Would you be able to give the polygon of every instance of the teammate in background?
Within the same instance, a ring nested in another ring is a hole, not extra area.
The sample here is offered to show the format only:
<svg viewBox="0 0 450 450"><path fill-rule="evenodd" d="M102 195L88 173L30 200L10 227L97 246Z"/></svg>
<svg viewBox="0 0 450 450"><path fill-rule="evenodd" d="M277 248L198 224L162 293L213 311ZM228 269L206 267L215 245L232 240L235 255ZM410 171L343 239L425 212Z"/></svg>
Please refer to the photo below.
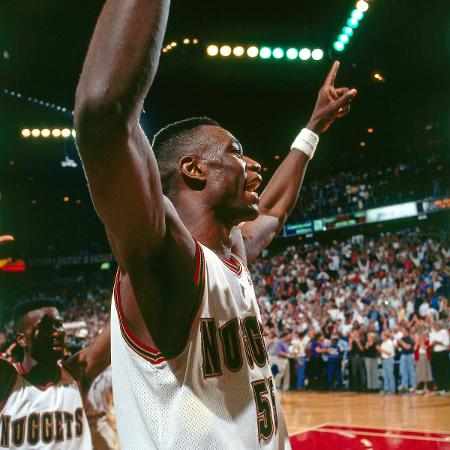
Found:
<svg viewBox="0 0 450 450"><path fill-rule="evenodd" d="M108 365L110 360L109 343L109 329L104 332L93 344L61 364L60 361L63 356L65 334L61 315L53 302L44 299L20 304L15 310L14 323L17 344L24 349L24 359L14 365L0 358L0 447L10 448L71 449L83 450L92 449L90 432L83 406L81 390L88 387L93 379Z"/></svg>
<svg viewBox="0 0 450 450"><path fill-rule="evenodd" d="M219 449L290 448L289 439L268 362L260 315L247 264L253 261L280 230L296 202L308 162L312 158L320 133L326 130L336 118L348 113L350 100L357 90L333 87L339 63L334 63L320 92L310 121L294 142L292 148L259 198L256 190L261 183L260 164L244 155L239 140L210 119L196 118L169 125L157 134L151 146L139 124L139 115L157 69L169 8L169 0L108 0L103 7L87 54L76 95L75 122L77 141L95 208L104 224L119 266L111 312L111 340L114 401L121 449Z"/></svg>
<svg viewBox="0 0 450 450"><path fill-rule="evenodd" d="M109 367L95 378L85 398L85 405L86 413L91 432L93 446L95 450L119 450L117 434L115 430L115 421L113 416L112 418L113 407L112 380L111 367Z"/></svg>

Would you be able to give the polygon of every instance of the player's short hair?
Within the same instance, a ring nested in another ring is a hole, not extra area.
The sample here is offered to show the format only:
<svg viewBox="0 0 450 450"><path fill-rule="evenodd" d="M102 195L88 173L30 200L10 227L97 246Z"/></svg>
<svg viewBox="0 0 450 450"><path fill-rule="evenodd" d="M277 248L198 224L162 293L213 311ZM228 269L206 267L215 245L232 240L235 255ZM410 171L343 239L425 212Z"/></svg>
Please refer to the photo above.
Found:
<svg viewBox="0 0 450 450"><path fill-rule="evenodd" d="M36 299L38 300L26 301L21 303L16 306L13 313L13 319L14 327L15 331L20 331L23 325L22 318L29 312L39 309L47 307L51 307L58 308L59 305L55 302L51 300L45 299Z"/></svg>
<svg viewBox="0 0 450 450"><path fill-rule="evenodd" d="M178 162L184 155L200 153L205 149L208 143L202 140L202 135L198 133L198 128L203 125L210 125L220 127L220 124L214 120L207 117L193 117L172 123L159 130L155 135L152 144L152 148L156 158L159 168L162 186L165 194L170 188L170 181L177 172L178 166Z"/></svg>

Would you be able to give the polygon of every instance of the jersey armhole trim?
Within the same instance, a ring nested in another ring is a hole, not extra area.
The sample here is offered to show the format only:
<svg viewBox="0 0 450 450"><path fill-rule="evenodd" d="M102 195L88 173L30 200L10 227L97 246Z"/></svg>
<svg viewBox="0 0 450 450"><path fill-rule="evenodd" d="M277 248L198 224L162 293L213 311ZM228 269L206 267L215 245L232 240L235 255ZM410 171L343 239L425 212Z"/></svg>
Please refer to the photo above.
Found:
<svg viewBox="0 0 450 450"><path fill-rule="evenodd" d="M3 400L0 400L0 413L2 412L10 396L16 382L19 375L13 365L7 362L11 367L14 370L10 371L12 372L12 376L8 383L3 395L2 394Z"/></svg>
<svg viewBox="0 0 450 450"><path fill-rule="evenodd" d="M113 292L115 305L118 316L121 333L125 342L133 351L153 365L159 364L175 357L182 353L186 345L194 319L199 309L203 295L205 280L205 262L203 252L199 243L194 239L196 246L194 282L197 288L196 296L191 314L189 320L190 325L187 329L179 350L170 354L164 354L159 350L144 344L132 333L126 322L123 311L121 301L120 288L121 276L119 269L117 273Z"/></svg>

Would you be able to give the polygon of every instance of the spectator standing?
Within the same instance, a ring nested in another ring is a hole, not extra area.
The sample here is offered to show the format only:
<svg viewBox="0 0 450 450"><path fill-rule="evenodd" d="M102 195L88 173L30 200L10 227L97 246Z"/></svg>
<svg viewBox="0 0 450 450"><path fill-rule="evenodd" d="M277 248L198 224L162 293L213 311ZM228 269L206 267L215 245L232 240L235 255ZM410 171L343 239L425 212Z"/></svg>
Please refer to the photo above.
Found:
<svg viewBox="0 0 450 450"><path fill-rule="evenodd" d="M355 330L350 334L349 345L350 360L351 368L351 388L356 391L359 392L363 391L365 386L365 366L363 354L364 354L364 348L362 344L359 330Z"/></svg>
<svg viewBox="0 0 450 450"><path fill-rule="evenodd" d="M310 385L312 390L319 390L323 388L324 374L324 366L323 355L328 351L324 346L324 335L320 332L315 334L312 341L311 348L310 368L311 368L310 374L311 378L310 381Z"/></svg>
<svg viewBox="0 0 450 450"><path fill-rule="evenodd" d="M326 376L327 380L328 390L333 390L335 383L339 389L342 385L342 375L341 368L342 356L342 352L340 348L338 342L340 336L336 334L332 336L331 343L327 350L327 360L325 364L326 368Z"/></svg>
<svg viewBox="0 0 450 450"><path fill-rule="evenodd" d="M367 334L367 338L364 344L364 360L366 369L367 381L367 387L368 391L375 391L379 389L378 363L378 359L377 340L376 333L370 332Z"/></svg>
<svg viewBox="0 0 450 450"><path fill-rule="evenodd" d="M283 332L280 338L276 342L276 361L274 362L278 367L279 371L275 378L275 382L277 386L284 391L289 390L290 382L290 359L294 356L289 352L290 336L291 336L289 332Z"/></svg>
<svg viewBox="0 0 450 450"><path fill-rule="evenodd" d="M410 334L409 328L404 327L402 333L402 337L398 341L399 348L400 354L400 365L401 385L399 389L400 392L407 392L408 390L413 393L415 386L414 354L414 349L415 343L413 339Z"/></svg>
<svg viewBox="0 0 450 450"><path fill-rule="evenodd" d="M292 352L295 358L295 362L297 371L296 388L298 390L304 388L305 384L305 379L307 362L306 355L306 350L310 342L310 339L306 330L302 332L297 334L297 338L293 339L292 344Z"/></svg>
<svg viewBox="0 0 450 450"><path fill-rule="evenodd" d="M428 336L428 333L423 332L418 335L415 346L415 370L416 392L421 393L418 389L419 385L423 382L423 392L428 395L428 383L433 381L430 362L431 360L431 354Z"/></svg>
<svg viewBox="0 0 450 450"><path fill-rule="evenodd" d="M386 393L395 393L394 361L395 355L395 350L394 343L389 332L385 330L382 334L382 342L379 348L380 354L382 360L383 374L383 391Z"/></svg>
<svg viewBox="0 0 450 450"><path fill-rule="evenodd" d="M429 336L429 340L431 349L431 363L435 374L437 389L444 395L446 390L449 390L450 386L449 380L450 376L449 351L449 336L448 331L444 328L442 328L439 322L432 322L432 329Z"/></svg>

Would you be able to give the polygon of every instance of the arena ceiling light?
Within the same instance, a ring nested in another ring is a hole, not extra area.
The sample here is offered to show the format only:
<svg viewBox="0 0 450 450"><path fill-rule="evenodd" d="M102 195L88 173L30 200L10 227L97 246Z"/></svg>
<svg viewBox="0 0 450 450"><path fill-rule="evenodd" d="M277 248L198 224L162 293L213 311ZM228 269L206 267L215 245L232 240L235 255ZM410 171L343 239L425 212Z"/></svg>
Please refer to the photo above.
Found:
<svg viewBox="0 0 450 450"><path fill-rule="evenodd" d="M248 58L256 60L256 59L282 61L294 61L299 59L302 61L320 61L324 59L324 51L320 48L302 48L290 47L284 48L279 46L255 45L248 46L243 44L219 44L211 43L204 46L205 52L208 57L216 57L221 56L226 58L233 57L244 59ZM337 52L342 52L350 42L360 24L368 12L371 0L355 0L354 7L348 14L332 45L332 49ZM167 53L175 49L188 46L192 48L194 44L198 44L199 40L195 38L184 37L183 39L170 41L163 47L162 52Z"/></svg>
<svg viewBox="0 0 450 450"><path fill-rule="evenodd" d="M299 57L300 59L305 61L310 59L311 55L311 50L308 48L302 48L299 53Z"/></svg>
<svg viewBox="0 0 450 450"><path fill-rule="evenodd" d="M230 46L228 45L223 45L222 47L221 45L219 52L221 56L227 57L231 55L232 54L232 50Z"/></svg>
<svg viewBox="0 0 450 450"><path fill-rule="evenodd" d="M293 60L297 59L299 51L295 48L290 48L286 51L286 55L287 59L292 60Z"/></svg>
<svg viewBox="0 0 450 450"><path fill-rule="evenodd" d="M67 128L61 129L57 128L51 129L47 128L41 129L35 128L30 130L29 128L25 128L20 131L21 136L25 138L64 138L75 137L75 130Z"/></svg>
<svg viewBox="0 0 450 450"><path fill-rule="evenodd" d="M229 45L210 44L205 47L207 57L214 57L220 56L229 57L235 57L240 58L247 57L253 59L258 57L263 60L288 61L300 60L305 61L312 59L315 61L321 61L324 57L324 52L322 49L318 48L312 50L308 48L299 48L291 47L285 48L278 46L273 48L268 46L260 46L252 45L247 47L243 45L237 45L233 47Z"/></svg>
<svg viewBox="0 0 450 450"><path fill-rule="evenodd" d="M347 18L346 23L337 37L333 45L334 50L338 52L342 52L348 44L353 36L355 31L364 17L369 8L369 2L364 0L357 1L353 10L352 10Z"/></svg>

